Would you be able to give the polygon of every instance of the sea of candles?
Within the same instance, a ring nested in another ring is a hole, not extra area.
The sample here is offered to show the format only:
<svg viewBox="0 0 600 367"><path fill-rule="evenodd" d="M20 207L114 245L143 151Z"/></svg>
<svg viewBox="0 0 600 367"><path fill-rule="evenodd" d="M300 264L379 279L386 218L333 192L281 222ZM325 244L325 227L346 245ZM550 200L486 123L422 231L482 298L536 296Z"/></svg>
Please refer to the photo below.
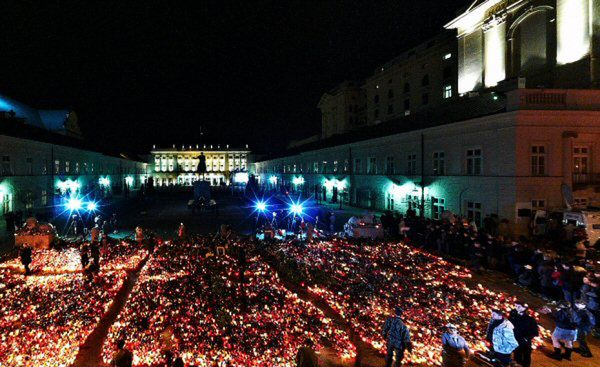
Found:
<svg viewBox="0 0 600 367"><path fill-rule="evenodd" d="M307 337L316 342L317 350L325 347L332 349L341 360L355 358L356 351L347 334L339 328L314 305L301 299L295 294L286 289L273 270L258 257L249 257L242 282L237 261L227 257L206 257L203 248L190 245L175 246L167 244L158 249L144 267L128 301L115 324L111 328L103 350L104 362L109 363L115 350L116 341L121 338L125 339L126 346L134 353L134 366L158 366L164 363L165 351L173 351L180 355L186 364L197 366L293 366L297 350Z"/></svg>
<svg viewBox="0 0 600 367"><path fill-rule="evenodd" d="M125 270L135 268L148 253L124 242L119 242L102 251L100 272L89 277L82 272L79 251L75 244L70 244L63 249L43 250L33 250L31 267L35 275L23 276L23 268L18 258L9 259L0 264L0 336L0 366L15 367L62 367L71 365L74 361L81 345L95 328L103 315L107 312L113 301L115 296L123 286L127 274Z"/></svg>
<svg viewBox="0 0 600 367"><path fill-rule="evenodd" d="M35 274L42 275L60 274L82 272L82 268L79 247L73 243L59 249L41 250L32 250L32 262L29 267ZM146 250L140 249L138 245L129 241L120 241L113 244L108 244L100 247L100 268L105 271L114 270L132 270L138 267L141 262L148 254ZM24 269L18 257L16 257L0 263L0 269L8 269L15 273L24 273Z"/></svg>
<svg viewBox="0 0 600 367"><path fill-rule="evenodd" d="M116 272L100 273L91 283L81 274L73 274L34 276L27 277L10 273L6 270L1 270L0 295L0 365L10 367L59 367L71 365L75 360L80 346L94 329L103 314L108 310L116 293L122 288L125 272Z"/></svg>
<svg viewBox="0 0 600 367"><path fill-rule="evenodd" d="M423 365L441 365L441 335L445 324L452 323L459 325L461 333L475 350L485 350L485 333L493 308L509 311L514 303L514 298L502 293L496 293L480 285L469 287L464 281L472 276L468 269L450 263L438 257L402 244L381 243L371 246L336 240L300 246L293 243L283 243L273 246L270 251L280 259L294 260L306 276L309 291L322 299L348 321L364 341L383 353L385 349L385 341L382 335L382 328L387 317L393 314L396 306L404 309L403 318L412 333L413 351L405 357L405 362ZM549 332L541 327L542 336L549 337ZM542 343L539 338L535 344Z"/></svg>
<svg viewBox="0 0 600 367"><path fill-rule="evenodd" d="M311 338L322 357L333 355L337 362L351 362L356 356L356 349L345 330L311 302L302 299L291 291L259 254L278 259L278 270L289 270L298 276L302 287L327 304L344 319L362 340L382 353L386 350L381 327L397 305L405 310L403 318L411 331L414 349L405 357L405 362L420 365L441 365L441 334L445 324L455 323L474 350L485 350L485 333L492 308L509 311L514 302L514 297L490 290L480 284L474 286L470 270L401 243L363 243L337 239L306 244L283 242L264 244L255 252L247 242L248 258L244 261L228 256L212 256L213 240L199 237L190 244L164 243L158 246L142 269L125 306L112 326L103 346L102 357L107 364L111 361L119 339L123 338L134 356L134 366L153 367L164 364L167 351L179 355L187 365L206 367L244 366L289 367L295 365L295 355L305 339ZM73 364L81 345L110 307L116 295L122 288L128 271L138 268L149 253L134 243L121 241L101 248L100 272L91 276L82 272L79 249L74 243L61 249L32 252L34 276L23 276L19 258L13 258L0 264L0 366L24 366L61 367ZM549 337L549 331L540 327L542 337ZM231 242L229 247L234 250L240 244Z"/></svg>

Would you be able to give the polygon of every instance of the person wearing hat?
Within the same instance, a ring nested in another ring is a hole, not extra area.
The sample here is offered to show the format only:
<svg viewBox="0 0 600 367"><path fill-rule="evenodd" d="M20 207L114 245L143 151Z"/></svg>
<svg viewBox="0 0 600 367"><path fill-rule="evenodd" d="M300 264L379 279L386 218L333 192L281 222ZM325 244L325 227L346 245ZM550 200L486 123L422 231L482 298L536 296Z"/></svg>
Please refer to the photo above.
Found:
<svg viewBox="0 0 600 367"><path fill-rule="evenodd" d="M470 354L470 350L468 344L464 338L458 334L458 327L453 324L446 324L446 331L442 336L442 367L464 367Z"/></svg>
<svg viewBox="0 0 600 367"><path fill-rule="evenodd" d="M499 366L508 367L512 361L510 356L519 345L514 334L514 327L510 321L504 317L504 315L502 311L496 309L492 311L492 318L487 330L487 339L492 343L492 349L494 353L494 357L497 361Z"/></svg>
<svg viewBox="0 0 600 367"><path fill-rule="evenodd" d="M514 332L518 345L514 352L514 360L523 367L530 367L531 363L532 345L533 339L539 335L538 322L528 313L528 305L523 302L517 301L515 304L515 308L509 313L509 320L514 326Z"/></svg>
<svg viewBox="0 0 600 367"><path fill-rule="evenodd" d="M577 321L577 340L579 343L579 347L577 351L584 357L591 358L592 354L590 349L587 343L587 337L589 336L596 324L596 322L593 314L586 308L586 304L584 300L580 299L575 301L575 310Z"/></svg>
<svg viewBox="0 0 600 367"><path fill-rule="evenodd" d="M573 348L573 343L577 338L577 329L578 325L577 320L577 316L573 309L568 301L562 301L559 305L558 309L554 314L556 325L555 329L552 334L552 341L554 349L554 353L551 354L550 357L557 360L562 360L563 358L570 361ZM564 345L565 353L562 353L562 345Z"/></svg>
<svg viewBox="0 0 600 367"><path fill-rule="evenodd" d="M410 334L409 330L402 320L403 310L399 307L395 307L395 316L391 316L387 318L383 328L383 337L387 342L386 367L391 367L395 354L395 367L401 367L406 349L410 352L412 351L412 345L410 339Z"/></svg>

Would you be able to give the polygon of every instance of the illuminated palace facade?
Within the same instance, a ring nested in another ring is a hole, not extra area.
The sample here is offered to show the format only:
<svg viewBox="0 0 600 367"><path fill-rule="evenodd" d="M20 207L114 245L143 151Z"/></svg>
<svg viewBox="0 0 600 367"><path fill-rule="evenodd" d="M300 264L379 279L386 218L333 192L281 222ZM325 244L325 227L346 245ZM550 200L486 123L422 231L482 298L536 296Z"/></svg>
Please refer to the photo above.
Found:
<svg viewBox="0 0 600 367"><path fill-rule="evenodd" d="M76 113L68 110L38 110L0 94L0 218L8 212L19 211L51 215L61 211L61 199L72 196L83 196L95 191L111 196L129 190L137 190L145 180L146 163L119 153L111 153L92 148L92 144L84 140L79 128ZM4 220L1 220L0 227L4 228Z"/></svg>
<svg viewBox="0 0 600 367"><path fill-rule="evenodd" d="M230 149L229 145L222 146L218 145L189 145L179 148L174 147L163 149L154 147L151 153L152 174L155 187L178 186L191 186L193 182L200 180L209 181L212 186L229 185L232 181L236 173L248 173L248 161L250 153L249 149ZM199 173L198 168L201 158L206 163L206 173Z"/></svg>
<svg viewBox="0 0 600 367"><path fill-rule="evenodd" d="M477 1L445 27L456 34L449 42L454 51L441 54L440 67L450 58L456 57L455 82L443 80L443 85L457 86L457 95L421 111L327 137L286 152L278 157L254 163L254 169L265 185L276 186L284 185L302 191L305 195L324 194L329 202L335 193L346 203L358 207L405 212L410 206L425 217L439 218L445 210L468 217L481 224L486 216L495 215L508 221L513 233L527 234L535 210L562 210L565 206L563 190L573 192L572 206L581 209L600 206L600 92L597 88L600 77L595 39L599 39L599 1L581 0L534 1L490 1ZM420 72L418 65L411 68L411 75ZM403 93L401 89L389 94Z"/></svg>

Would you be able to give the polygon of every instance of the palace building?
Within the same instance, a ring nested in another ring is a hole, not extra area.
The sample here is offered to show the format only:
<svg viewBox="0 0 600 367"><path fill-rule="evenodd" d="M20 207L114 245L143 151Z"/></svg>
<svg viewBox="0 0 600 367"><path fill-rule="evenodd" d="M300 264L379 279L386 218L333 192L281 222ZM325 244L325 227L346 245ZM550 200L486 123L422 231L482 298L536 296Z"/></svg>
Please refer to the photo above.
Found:
<svg viewBox="0 0 600 367"><path fill-rule="evenodd" d="M336 196L349 205L371 209L405 211L410 207L425 217L440 218L442 212L449 211L469 218L480 224L487 215L507 220L514 234L528 234L535 211L562 210L568 205L576 209L600 208L600 92L599 88L600 74L597 43L600 1L582 0L537 1L533 0L478 0L446 25L447 31L456 32L452 38L437 38L436 54L451 55L429 63L442 71L441 78L429 87L438 91L447 83L452 94L449 99L441 98L426 108L418 104L418 95L424 93L423 68L418 62L410 64L405 72L416 77L410 84L410 109L397 109L394 101L391 117L375 122L377 103L385 107L385 98L404 94L403 83L395 84L402 72L376 79L376 75L368 78L365 126L351 129L342 134L325 134L320 140L289 150L279 156L255 163L254 168L262 183L268 186L284 186L329 200ZM446 62L454 59L456 67L446 83L443 72ZM413 93L415 82L419 92ZM324 126L323 131L335 131Z"/></svg>
<svg viewBox="0 0 600 367"><path fill-rule="evenodd" d="M445 28L456 30L458 38L458 93L465 93L486 88L495 87L506 90L517 87L540 88L579 88L598 87L600 83L600 43L600 2L593 0L477 0L466 11L447 24Z"/></svg>
<svg viewBox="0 0 600 367"><path fill-rule="evenodd" d="M152 176L156 187L177 186L191 186L194 181L205 180L210 182L212 186L229 185L235 178L244 176L247 182L248 162L250 153L249 149L237 149L231 148L227 145L189 145L178 148L174 147L165 149L154 147L151 152ZM201 162L204 162L205 170L202 170ZM237 172L241 174L236 176Z"/></svg>

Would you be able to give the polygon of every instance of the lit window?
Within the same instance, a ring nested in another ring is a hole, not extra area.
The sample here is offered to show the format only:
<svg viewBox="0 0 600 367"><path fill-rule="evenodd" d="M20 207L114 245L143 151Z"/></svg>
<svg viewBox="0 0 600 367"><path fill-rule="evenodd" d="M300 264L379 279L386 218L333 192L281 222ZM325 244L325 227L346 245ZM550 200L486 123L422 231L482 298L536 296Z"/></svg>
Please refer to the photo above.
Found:
<svg viewBox="0 0 600 367"><path fill-rule="evenodd" d="M453 93L452 89L452 85L445 85L444 87L443 94L443 98L447 99L452 97Z"/></svg>
<svg viewBox="0 0 600 367"><path fill-rule="evenodd" d="M452 53L448 53L446 54L445 54L443 58L444 60L448 60L452 58Z"/></svg>
<svg viewBox="0 0 600 367"><path fill-rule="evenodd" d="M446 199L433 197L432 200L432 217L435 219L441 219L442 215L445 210L445 200Z"/></svg>

